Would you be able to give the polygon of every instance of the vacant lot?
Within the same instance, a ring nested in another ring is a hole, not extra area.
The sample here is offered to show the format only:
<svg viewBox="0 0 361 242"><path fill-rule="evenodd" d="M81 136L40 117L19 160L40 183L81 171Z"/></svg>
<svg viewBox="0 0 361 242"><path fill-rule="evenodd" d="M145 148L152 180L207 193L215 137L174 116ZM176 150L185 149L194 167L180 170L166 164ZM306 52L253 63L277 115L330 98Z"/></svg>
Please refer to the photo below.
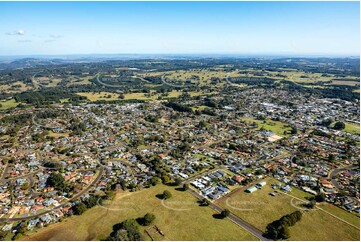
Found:
<svg viewBox="0 0 361 242"><path fill-rule="evenodd" d="M108 210L104 208L97 206L89 210L80 216L74 216L61 223L50 226L33 235L24 237L24 240L83 240L104 239L111 231L113 225L129 218L136 218L142 216L148 212L155 214L156 218L155 223L165 234L164 240L257 240L252 235L227 219L216 219L211 216L215 213L211 208L198 206L197 201L190 193L176 190L172 187L168 187L163 185L158 185L155 187L132 193L128 192L120 192L112 202L103 206L114 210ZM170 190L173 196L167 201L163 202L156 195L162 193L165 189ZM149 236L144 234L144 239L150 240ZM142 233L146 227L141 227Z"/></svg>
<svg viewBox="0 0 361 242"><path fill-rule="evenodd" d="M244 192L248 186L241 190L236 192L229 197L219 201L220 206L230 209L233 213L256 227L262 231L266 231L266 226L273 221L278 219L285 215L297 210L303 211L302 220L296 225L290 228L291 236L291 240L358 240L360 230L340 220L343 219L352 224L359 227L355 221L359 218L350 214L345 211L331 205L328 205L327 211L340 218L338 219L329 214L324 211L318 209L314 210L303 210L300 201L290 196L293 196L303 199L310 196L310 195L294 188L289 196L279 192L275 197L268 194L273 191L270 184L279 182L271 178L266 178L267 185L260 190L258 190L251 194ZM323 204L320 208L325 208Z"/></svg>

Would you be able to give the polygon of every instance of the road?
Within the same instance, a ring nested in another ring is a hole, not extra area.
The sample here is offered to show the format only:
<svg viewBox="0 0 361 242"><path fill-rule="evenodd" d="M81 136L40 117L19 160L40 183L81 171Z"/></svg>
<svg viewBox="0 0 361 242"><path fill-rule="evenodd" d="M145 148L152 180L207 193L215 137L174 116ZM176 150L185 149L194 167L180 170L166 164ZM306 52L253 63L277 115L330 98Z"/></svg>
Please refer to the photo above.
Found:
<svg viewBox="0 0 361 242"><path fill-rule="evenodd" d="M264 237L263 238L262 232L248 223L236 216L231 213L228 217L230 220L243 228L258 238L262 241L268 241L270 240ZM214 204L215 203L210 203L210 205L209 206L214 210L220 213L224 210L224 209ZM203 197L199 194L190 188L188 188L188 191L193 195L199 199L203 199Z"/></svg>
<svg viewBox="0 0 361 242"><path fill-rule="evenodd" d="M4 183L5 179L6 180L5 178L9 171L11 167L10 166L9 162L7 162L2 173L0 177L0 183Z"/></svg>
<svg viewBox="0 0 361 242"><path fill-rule="evenodd" d="M356 168L358 166L354 165L350 165L348 166L342 167L335 169L329 174L329 178L331 178L331 181L334 186L339 190L341 190L340 186L334 177L336 177L337 174L342 171L347 170L354 167Z"/></svg>

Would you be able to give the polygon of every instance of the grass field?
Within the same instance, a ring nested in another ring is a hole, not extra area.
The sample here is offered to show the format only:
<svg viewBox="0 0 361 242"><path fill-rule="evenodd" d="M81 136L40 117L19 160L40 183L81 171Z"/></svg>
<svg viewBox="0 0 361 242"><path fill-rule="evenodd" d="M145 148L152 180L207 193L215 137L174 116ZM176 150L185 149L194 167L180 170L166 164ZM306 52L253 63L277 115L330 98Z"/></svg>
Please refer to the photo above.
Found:
<svg viewBox="0 0 361 242"><path fill-rule="evenodd" d="M23 240L83 240L104 239L111 231L113 225L129 218L136 218L142 216L148 212L155 214L156 218L155 223L165 234L164 240L256 240L256 238L227 219L216 219L211 216L215 213L210 207L201 207L196 204L196 199L189 192L177 191L172 187L168 187L163 185L159 185L149 189L144 189L135 193L125 192L118 193L115 199L109 204L104 206L113 209L124 209L122 210L107 210L97 206L87 211L81 216L76 216L66 219L64 222L52 225L30 236L24 236ZM162 204L162 200L155 196L161 193L166 189L172 192L172 198ZM145 239L150 240L149 236L144 235ZM141 227L142 233L146 227Z"/></svg>
<svg viewBox="0 0 361 242"><path fill-rule="evenodd" d="M86 77L82 77L74 78L74 77L67 79L70 81L67 84L67 86L78 85L84 85L91 84L90 79L94 78L94 76L84 76Z"/></svg>
<svg viewBox="0 0 361 242"><path fill-rule="evenodd" d="M360 85L360 82L355 80L356 81L353 81L349 80L351 81L339 80L333 80L332 83L334 85L342 85L351 86L355 86Z"/></svg>
<svg viewBox="0 0 361 242"><path fill-rule="evenodd" d="M95 92L96 93L91 92L87 93L85 92L81 92L76 94L87 97L90 101L105 100L118 100L119 94L115 93L105 92L99 92L101 93ZM107 96L110 95L110 97Z"/></svg>
<svg viewBox="0 0 361 242"><path fill-rule="evenodd" d="M209 85L212 77L217 77L222 79L228 76L231 77L246 77L263 78L267 77L272 78L279 81L284 80L289 80L305 85L314 83L319 82L328 82L332 81L332 85L333 84L340 85L346 85L353 86L360 83L357 77L349 76L347 77L348 81L337 80L333 81L337 77L331 74L326 76L321 73L306 73L302 71L295 69L282 69L285 71L262 71L262 75L260 72L261 71L250 68L245 70L241 70L237 69L231 72L225 71L224 67L218 66L220 67L209 69L198 69L184 70L161 72L153 72L145 74L144 76L159 76L165 74L167 79L171 79L179 81L183 81L190 80L194 83L198 83L201 85ZM222 86L225 82L221 83L215 85L217 86ZM281 74L283 76L278 76Z"/></svg>
<svg viewBox="0 0 361 242"><path fill-rule="evenodd" d="M359 240L359 230L352 227L339 221L327 214L321 211L317 210L308 211L303 214L301 221L290 229L291 240L317 240L334 241L338 241L342 240L344 241Z"/></svg>
<svg viewBox="0 0 361 242"><path fill-rule="evenodd" d="M69 135L69 133L54 133L53 131L49 131L49 132L48 136L57 138L62 137L68 137Z"/></svg>
<svg viewBox="0 0 361 242"><path fill-rule="evenodd" d="M286 134L285 136L284 131L290 132L289 131L292 129L286 126L288 126L287 124L282 122L269 120L270 119L265 120L265 122L261 120L258 120L250 118L246 117L248 118L242 118L242 120L249 122L255 122L258 124L258 128L256 129L259 129L263 127L267 130L268 130L280 136L285 137L290 135Z"/></svg>
<svg viewBox="0 0 361 242"><path fill-rule="evenodd" d="M360 218L354 214L347 212L344 210L331 204L325 203L323 205L322 203L319 207L326 211L331 213L336 216L358 227L360 227Z"/></svg>
<svg viewBox="0 0 361 242"><path fill-rule="evenodd" d="M144 93L131 93L127 94L124 94L124 99L127 100L131 99L146 100L152 100L156 99L157 96L147 97L146 97Z"/></svg>
<svg viewBox="0 0 361 242"><path fill-rule="evenodd" d="M166 79L171 80L183 81L190 80L193 82L191 83L197 83L201 85L209 85L211 82L211 78L218 78L223 79L228 76L230 77L243 76L238 73L238 70L230 72L224 71L223 68L212 68L212 70L208 69L203 69L181 70L176 71L158 72L154 72L145 74L144 77L149 76L153 76L166 75ZM226 83L222 82L217 84L216 83L215 87L219 87Z"/></svg>
<svg viewBox="0 0 361 242"><path fill-rule="evenodd" d="M262 231L266 231L266 226L273 221L278 219L285 215L297 210L298 202L298 200L282 193L275 196L268 195L273 191L270 184L279 182L272 178L266 178L267 185L260 190L258 190L251 194L247 193L242 190L236 192L227 199L220 199L219 205L228 209L236 215L253 225ZM293 227L290 227L291 236L291 240L359 240L359 230L349 225L321 210L308 210L306 211L299 209L304 213L301 221ZM332 205L321 205L323 209L328 206L327 211L347 221L359 227L356 221L358 217L340 209ZM303 199L312 195L294 188L290 195Z"/></svg>
<svg viewBox="0 0 361 242"><path fill-rule="evenodd" d="M4 85L0 85L0 91L5 91L10 93L14 93L26 91L30 89L31 87L27 85L20 81L17 81L12 83Z"/></svg>
<svg viewBox="0 0 361 242"><path fill-rule="evenodd" d="M60 102L63 103L69 102L69 98L63 98L65 99L60 99Z"/></svg>
<svg viewBox="0 0 361 242"><path fill-rule="evenodd" d="M38 83L42 84L43 86L50 87L54 87L58 85L62 80L63 79L57 78L48 78L48 79L41 81L39 79Z"/></svg>
<svg viewBox="0 0 361 242"><path fill-rule="evenodd" d="M8 100L4 102L0 102L1 105L0 110L4 110L15 107L20 104L16 102L15 99L11 99L9 100Z"/></svg>
<svg viewBox="0 0 361 242"><path fill-rule="evenodd" d="M345 129L343 131L353 134L359 135L360 133L360 125L355 124L351 123L345 122Z"/></svg>

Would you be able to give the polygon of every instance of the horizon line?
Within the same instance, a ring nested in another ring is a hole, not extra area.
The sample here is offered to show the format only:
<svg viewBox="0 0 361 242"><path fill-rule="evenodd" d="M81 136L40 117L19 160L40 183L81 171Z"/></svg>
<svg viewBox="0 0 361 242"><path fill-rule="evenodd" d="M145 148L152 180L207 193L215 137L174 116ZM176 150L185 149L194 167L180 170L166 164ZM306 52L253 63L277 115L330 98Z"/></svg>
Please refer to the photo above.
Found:
<svg viewBox="0 0 361 242"><path fill-rule="evenodd" d="M270 53L264 52L266 53L219 53L215 52L203 53L199 53L195 52L191 53L179 53L176 52L172 53L83 53L61 54L22 54L4 55L0 54L0 57L20 57L24 58L29 57L50 57L85 56L102 56L100 55L107 56L130 56L134 55L139 56L147 56L151 55L162 56L187 56L191 55L196 56L243 56L241 57L248 56L270 56L277 57L275 56L290 57L298 57L302 56L303 57L307 56L318 57L336 57L334 56L343 57L360 57L360 53L318 53Z"/></svg>

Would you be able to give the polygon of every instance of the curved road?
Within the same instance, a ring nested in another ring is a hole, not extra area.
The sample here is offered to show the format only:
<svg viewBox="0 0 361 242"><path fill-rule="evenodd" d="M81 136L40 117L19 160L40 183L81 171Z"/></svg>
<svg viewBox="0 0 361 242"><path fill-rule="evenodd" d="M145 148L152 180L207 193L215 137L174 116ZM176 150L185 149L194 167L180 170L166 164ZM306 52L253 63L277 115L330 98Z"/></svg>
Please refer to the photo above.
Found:
<svg viewBox="0 0 361 242"><path fill-rule="evenodd" d="M335 169L329 174L329 178L331 178L331 181L334 186L339 190L340 190L340 186L334 177L340 172L346 170L356 167L354 168L358 167L357 166L353 164L354 165L350 165L348 166L342 167Z"/></svg>

